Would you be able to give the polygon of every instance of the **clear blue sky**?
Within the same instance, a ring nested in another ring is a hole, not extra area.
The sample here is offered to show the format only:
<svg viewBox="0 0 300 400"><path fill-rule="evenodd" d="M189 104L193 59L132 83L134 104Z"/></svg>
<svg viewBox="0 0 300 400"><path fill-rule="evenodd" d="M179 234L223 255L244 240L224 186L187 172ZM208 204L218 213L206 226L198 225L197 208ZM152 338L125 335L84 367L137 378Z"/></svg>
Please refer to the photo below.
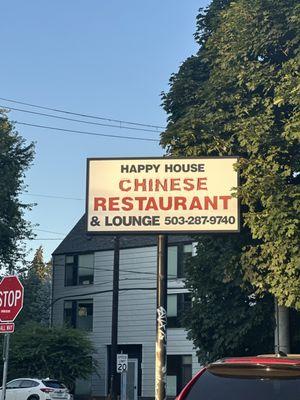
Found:
<svg viewBox="0 0 300 400"><path fill-rule="evenodd" d="M168 89L168 80L186 58L198 50L193 37L195 31L197 10L209 4L207 0L190 0L186 1L162 0L143 1L139 0L88 0L17 1L11 0L1 4L1 50L0 97L46 106L122 120L165 126L166 116L161 106L160 92ZM42 244L47 261L60 241L55 239L64 237L84 213L86 157L161 156L164 151L154 142L147 142L70 134L32 127L17 125L17 129L25 139L36 143L36 154L33 166L26 174L27 194L22 198L39 204L26 216L32 223L41 225L35 231L39 239L27 244L34 250ZM158 134L87 125L11 111L10 118L21 122L109 134L159 138ZM0 106L9 106L42 112L40 110L18 105L0 100ZM36 196L38 194L77 198L83 200L68 200ZM57 232L53 234L42 230Z"/></svg>

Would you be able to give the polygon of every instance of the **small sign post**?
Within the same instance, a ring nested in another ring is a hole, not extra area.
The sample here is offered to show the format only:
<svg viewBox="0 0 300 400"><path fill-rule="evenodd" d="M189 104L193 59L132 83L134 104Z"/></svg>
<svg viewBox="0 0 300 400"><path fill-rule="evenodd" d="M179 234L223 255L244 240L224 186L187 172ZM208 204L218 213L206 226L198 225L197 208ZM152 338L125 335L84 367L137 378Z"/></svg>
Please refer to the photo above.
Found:
<svg viewBox="0 0 300 400"><path fill-rule="evenodd" d="M121 353L123 354L117 354L117 372L121 374L121 390L120 392L121 396L121 400L126 400L127 380L128 362L128 356L129 355Z"/></svg>
<svg viewBox="0 0 300 400"><path fill-rule="evenodd" d="M24 288L17 276L5 276L0 283L0 333L4 333L3 350L3 376L2 385L1 400L5 400L6 396L6 387L8 367L10 333L14 332L14 324L13 322L23 307Z"/></svg>
<svg viewBox="0 0 300 400"><path fill-rule="evenodd" d="M122 372L121 375L121 388L120 395L121 393L120 399L122 400L126 400L127 384L127 372Z"/></svg>

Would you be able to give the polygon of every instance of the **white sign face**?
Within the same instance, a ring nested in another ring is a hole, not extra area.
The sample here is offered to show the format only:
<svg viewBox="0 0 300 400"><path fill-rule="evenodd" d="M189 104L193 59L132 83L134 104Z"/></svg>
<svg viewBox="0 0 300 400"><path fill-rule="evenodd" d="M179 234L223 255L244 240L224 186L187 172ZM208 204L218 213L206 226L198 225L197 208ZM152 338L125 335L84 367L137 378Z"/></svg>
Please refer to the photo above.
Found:
<svg viewBox="0 0 300 400"><path fill-rule="evenodd" d="M126 354L117 354L117 371L118 373L122 373L127 372L128 368L128 355Z"/></svg>
<svg viewBox="0 0 300 400"><path fill-rule="evenodd" d="M237 161L236 157L218 158L175 158L121 159L88 159L87 184L87 232L92 233L153 233L224 232L239 232L239 214L238 199L233 196L234 188L238 187L238 176L233 166Z"/></svg>

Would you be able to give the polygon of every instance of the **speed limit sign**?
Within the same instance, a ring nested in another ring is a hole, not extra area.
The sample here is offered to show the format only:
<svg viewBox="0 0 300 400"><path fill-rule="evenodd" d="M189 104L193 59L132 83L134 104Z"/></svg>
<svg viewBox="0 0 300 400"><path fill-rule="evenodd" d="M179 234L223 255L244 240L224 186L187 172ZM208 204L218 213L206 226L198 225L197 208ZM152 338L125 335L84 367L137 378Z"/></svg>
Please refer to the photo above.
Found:
<svg viewBox="0 0 300 400"><path fill-rule="evenodd" d="M117 371L118 373L122 373L127 372L128 368L128 354L117 354Z"/></svg>

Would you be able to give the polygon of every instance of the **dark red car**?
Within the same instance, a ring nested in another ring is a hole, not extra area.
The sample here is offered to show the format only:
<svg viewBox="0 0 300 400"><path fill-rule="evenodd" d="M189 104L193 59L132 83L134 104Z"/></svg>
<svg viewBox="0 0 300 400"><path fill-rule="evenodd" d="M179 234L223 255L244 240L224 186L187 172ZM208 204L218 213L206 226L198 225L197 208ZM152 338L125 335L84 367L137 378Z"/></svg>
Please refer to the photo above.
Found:
<svg viewBox="0 0 300 400"><path fill-rule="evenodd" d="M212 363L199 371L185 387L177 397L177 400L285 400L300 400L300 355L294 356L275 356L266 356L246 357L228 358Z"/></svg>

